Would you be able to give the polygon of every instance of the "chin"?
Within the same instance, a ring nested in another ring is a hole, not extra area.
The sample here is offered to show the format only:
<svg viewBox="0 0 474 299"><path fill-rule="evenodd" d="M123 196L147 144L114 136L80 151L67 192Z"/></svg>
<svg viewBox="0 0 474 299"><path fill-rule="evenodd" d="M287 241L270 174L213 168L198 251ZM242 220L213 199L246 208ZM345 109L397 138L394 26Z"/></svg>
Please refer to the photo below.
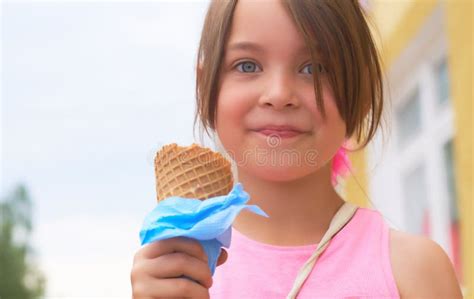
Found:
<svg viewBox="0 0 474 299"><path fill-rule="evenodd" d="M261 165L253 164L246 167L245 171L251 173L255 176L263 180L277 182L283 182L296 180L306 176L313 172L317 171L319 169L316 167L299 166L267 165Z"/></svg>

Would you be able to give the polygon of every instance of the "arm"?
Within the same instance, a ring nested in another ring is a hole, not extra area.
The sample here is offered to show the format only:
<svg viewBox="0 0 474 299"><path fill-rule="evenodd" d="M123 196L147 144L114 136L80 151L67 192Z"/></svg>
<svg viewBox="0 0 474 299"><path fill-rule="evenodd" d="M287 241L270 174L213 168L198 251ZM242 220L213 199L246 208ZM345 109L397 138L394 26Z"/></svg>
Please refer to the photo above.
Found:
<svg viewBox="0 0 474 299"><path fill-rule="evenodd" d="M462 294L451 261L443 249L435 242L429 239L425 239L421 244L419 255L420 257L420 272L421 282L419 290L414 290L414 294L419 297L423 296L431 298L462 298Z"/></svg>
<svg viewBox="0 0 474 299"><path fill-rule="evenodd" d="M392 254L392 259L394 274L398 285L401 298L462 298L462 293L451 262L448 256L442 248L436 242L426 237L418 236L400 232L395 232L393 237Z"/></svg>

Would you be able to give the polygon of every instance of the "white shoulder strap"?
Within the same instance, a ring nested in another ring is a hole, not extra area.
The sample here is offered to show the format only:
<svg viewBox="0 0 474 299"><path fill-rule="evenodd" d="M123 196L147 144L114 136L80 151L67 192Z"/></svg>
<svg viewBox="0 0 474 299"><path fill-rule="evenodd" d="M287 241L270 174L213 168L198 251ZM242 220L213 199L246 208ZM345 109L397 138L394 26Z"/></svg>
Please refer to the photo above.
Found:
<svg viewBox="0 0 474 299"><path fill-rule="evenodd" d="M348 223L355 213L358 207L350 202L345 202L337 212L331 221L330 225L319 244L318 245L316 250L299 271L295 281L291 290L286 299L294 299L297 295L303 284L309 275L317 260L319 256L326 248L329 244L329 242L333 236L337 234L344 226L344 225Z"/></svg>

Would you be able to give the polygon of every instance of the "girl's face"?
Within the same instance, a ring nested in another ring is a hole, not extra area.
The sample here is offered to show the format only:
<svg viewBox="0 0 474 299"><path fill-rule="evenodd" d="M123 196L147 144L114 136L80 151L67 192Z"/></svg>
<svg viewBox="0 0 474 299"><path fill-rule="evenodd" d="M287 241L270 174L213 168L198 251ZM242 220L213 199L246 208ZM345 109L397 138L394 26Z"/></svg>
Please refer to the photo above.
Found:
<svg viewBox="0 0 474 299"><path fill-rule="evenodd" d="M227 151L234 159L240 171L245 171L266 180L279 181L293 180L315 172L330 160L344 140L346 127L338 112L333 94L322 65L312 65L310 53L304 42L303 37L279 0L260 1L250 0L239 0L235 9L229 39L226 46L219 86L216 125L216 131L220 140ZM326 121L317 108L312 74L313 70L321 76L323 100L326 111Z"/></svg>

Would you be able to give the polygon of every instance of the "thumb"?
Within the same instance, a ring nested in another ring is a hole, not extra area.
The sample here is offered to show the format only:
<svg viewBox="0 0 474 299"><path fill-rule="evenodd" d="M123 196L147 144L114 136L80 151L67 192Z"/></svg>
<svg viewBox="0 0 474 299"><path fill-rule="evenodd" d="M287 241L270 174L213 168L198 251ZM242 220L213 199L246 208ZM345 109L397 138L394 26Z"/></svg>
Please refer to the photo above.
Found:
<svg viewBox="0 0 474 299"><path fill-rule="evenodd" d="M221 247L221 252L217 262L217 266L219 266L226 262L228 255L226 250L222 248Z"/></svg>

